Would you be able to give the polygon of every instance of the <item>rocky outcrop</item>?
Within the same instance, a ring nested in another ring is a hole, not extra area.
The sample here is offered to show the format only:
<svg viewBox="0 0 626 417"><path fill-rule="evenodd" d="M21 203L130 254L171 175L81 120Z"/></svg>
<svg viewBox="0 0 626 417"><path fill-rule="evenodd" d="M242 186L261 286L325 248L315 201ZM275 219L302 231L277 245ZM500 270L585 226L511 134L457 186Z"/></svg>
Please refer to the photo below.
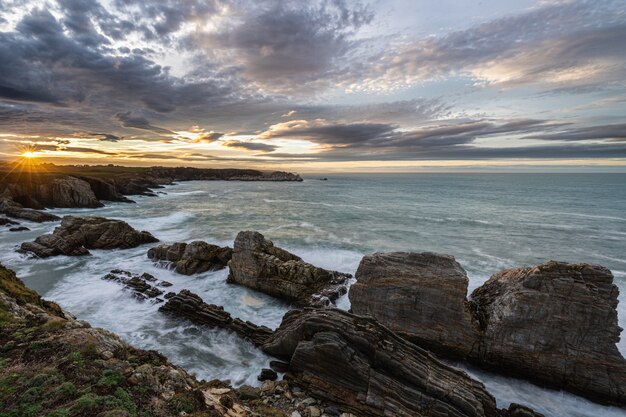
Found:
<svg viewBox="0 0 626 417"><path fill-rule="evenodd" d="M55 228L53 233L40 236L33 242L22 243L20 250L24 252L29 252L43 258L57 255L78 256L90 254L88 249L120 249L137 247L142 244L159 241L148 232L135 230L125 222L99 217L85 217L67 216L62 219L60 227Z"/></svg>
<svg viewBox="0 0 626 417"><path fill-rule="evenodd" d="M123 284L125 288L131 291L134 297L140 300L152 299L156 303L160 303L164 301L160 296L164 295L164 291L158 287L164 288L172 286L172 284L166 281L158 281L157 278L150 274L144 272L142 275L134 274L125 270L114 269L102 279L117 282Z"/></svg>
<svg viewBox="0 0 626 417"><path fill-rule="evenodd" d="M115 335L105 330L93 328L86 322L77 320L54 303L43 300L33 291L24 286L14 273L0 265L0 344L2 351L0 410L6 416L140 416L169 417L174 416L251 417L259 414L254 411L255 405L247 406L240 401L237 391L222 381L198 381L181 368L173 365L157 352L137 349L127 344ZM280 415L279 411L268 405L263 410L269 415Z"/></svg>
<svg viewBox="0 0 626 417"><path fill-rule="evenodd" d="M6 197L4 198L0 198L0 212L10 217L31 221L36 222L42 222L55 221L60 219L58 216L41 211L23 207L22 205L12 200L11 198Z"/></svg>
<svg viewBox="0 0 626 417"><path fill-rule="evenodd" d="M123 202L133 203L133 201L125 197L118 190L113 182L109 180L105 180L100 178L88 176L78 176L79 179L85 181L89 184L91 189L98 200L104 201L108 201Z"/></svg>
<svg viewBox="0 0 626 417"><path fill-rule="evenodd" d="M462 357L489 369L524 377L541 384L570 391L597 401L626 405L626 362L616 347L621 329L618 325L616 311L618 290L608 269L596 265L552 262L534 267L513 269L500 272L472 294L471 302L466 300L467 278L465 273L452 257L423 253L392 253L364 256L357 272L357 281L349 293L353 313L369 315L420 345L448 357Z"/></svg>
<svg viewBox="0 0 626 417"><path fill-rule="evenodd" d="M476 304L483 335L479 349L474 356L479 363L518 374L538 382L577 393L598 401L626 405L626 362L616 347L621 330L617 320L618 288L613 282L613 274L604 267L587 264L571 264L553 261L538 266L505 270L492 276L486 283L473 292L472 301Z"/></svg>
<svg viewBox="0 0 626 417"><path fill-rule="evenodd" d="M439 361L427 351L401 338L373 319L359 316L335 309L292 310L285 315L280 326L262 347L265 352L288 360L290 380L301 386L314 397L327 401L361 417L386 416L461 416L490 417L510 415L508 411L497 409L495 400L485 389L482 383L472 379L462 371Z"/></svg>
<svg viewBox="0 0 626 417"><path fill-rule="evenodd" d="M89 183L76 177L63 175L59 176L42 175L38 175L29 176L5 184L3 194L11 198L15 201L26 207L34 209L42 209L46 207L78 207L93 208L100 207L103 205L98 200L92 190Z"/></svg>
<svg viewBox="0 0 626 417"><path fill-rule="evenodd" d="M363 257L356 274L357 282L351 287L349 296L354 314L372 316L395 332L425 348L443 353L447 356L466 358L479 340L478 322L473 318L467 299L468 277L463 269L452 256L432 253L416 253L396 252L394 253L378 253Z"/></svg>
<svg viewBox="0 0 626 417"><path fill-rule="evenodd" d="M230 272L228 278L228 282L242 285L288 301L300 306L312 306L319 307L332 305L338 297L347 292L345 284L351 275L322 269L305 262L299 257L273 245L271 241L265 239L260 233L251 231L239 232L236 238L231 261L229 262Z"/></svg>
<svg viewBox="0 0 626 417"><path fill-rule="evenodd" d="M187 290L182 290L176 295L170 298L159 310L162 312L181 318L187 319L195 323L207 326L228 329L257 346L263 344L273 332L272 330L264 326L258 326L248 321L244 321L238 318L234 318L220 306L205 303L199 296Z"/></svg>
<svg viewBox="0 0 626 417"><path fill-rule="evenodd" d="M176 272L183 274L188 275L209 271L222 269L226 267L232 256L232 249L227 247L221 247L201 241L195 241L188 244L186 243L163 244L149 249L147 254L150 259L165 266L170 266L174 268Z"/></svg>
<svg viewBox="0 0 626 417"><path fill-rule="evenodd" d="M19 225L19 223L15 221L11 220L7 218L0 218L0 226L12 226Z"/></svg>

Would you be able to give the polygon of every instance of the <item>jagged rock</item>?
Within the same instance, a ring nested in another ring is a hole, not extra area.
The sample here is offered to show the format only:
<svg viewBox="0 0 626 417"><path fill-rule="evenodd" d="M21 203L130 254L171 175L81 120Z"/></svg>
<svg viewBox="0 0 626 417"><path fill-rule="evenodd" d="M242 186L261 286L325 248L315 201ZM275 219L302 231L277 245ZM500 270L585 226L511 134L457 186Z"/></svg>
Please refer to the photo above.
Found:
<svg viewBox="0 0 626 417"><path fill-rule="evenodd" d="M232 257L229 263L230 271L228 278L228 282L239 284L294 303L300 306L314 306L318 307L332 305L338 297L347 292L345 284L351 275L319 268L305 262L299 257L273 245L271 241L267 240L260 233L251 231L243 231L238 234L235 241Z"/></svg>
<svg viewBox="0 0 626 417"><path fill-rule="evenodd" d="M168 245L165 244L150 248L147 254L150 259L164 264L173 266L176 272L187 275L225 268L232 256L232 249L227 247L221 247L201 241L195 241L190 243L176 243Z"/></svg>
<svg viewBox="0 0 626 417"><path fill-rule="evenodd" d="M492 417L504 415L497 409L495 400L485 389L482 383L474 380L462 371L438 361L432 354L398 336L371 318L354 315L337 309L290 310L284 317L280 326L262 347L266 353L289 360L289 370L295 382L317 398L336 404L342 409L363 417L374 416L461 416Z"/></svg>
<svg viewBox="0 0 626 417"><path fill-rule="evenodd" d="M60 219L58 216L41 211L23 207L22 205L14 201L10 198L0 198L0 212L10 217L22 219L37 222L42 222L55 221Z"/></svg>
<svg viewBox="0 0 626 417"><path fill-rule="evenodd" d="M241 337L250 341L257 346L265 342L274 331L264 326L258 326L248 321L244 321L238 318L234 318L220 306L205 303L199 296L188 290L183 290L174 296L169 298L165 305L159 308L160 311L168 314L187 319L195 323L213 327L225 328L233 331Z"/></svg>
<svg viewBox="0 0 626 417"><path fill-rule="evenodd" d="M626 362L616 346L621 330L617 320L618 288L614 283L611 271L601 266L586 264L571 264L552 261L542 265L505 270L494 275L482 286L473 292L472 300L477 306L478 315L483 332L483 338L475 358L479 363L526 377L537 382L583 395L597 401L626 405Z"/></svg>
<svg viewBox="0 0 626 417"><path fill-rule="evenodd" d="M352 310L355 314L372 316L387 327L419 345L433 351L442 352L451 357L467 358L479 339L478 322L473 317L466 299L468 283L468 277L463 269L452 256L432 253L416 253L396 252L394 253L378 253L363 257L356 274L357 281L350 289L349 295Z"/></svg>
<svg viewBox="0 0 626 417"><path fill-rule="evenodd" d="M289 365L290 364L281 361L277 361L273 360L274 361L270 361L269 365L272 370L276 372L283 373L287 372Z"/></svg>
<svg viewBox="0 0 626 417"><path fill-rule="evenodd" d="M265 380L275 381L278 377L277 373L274 370L266 368L262 368L261 372L257 378L260 381L267 381Z"/></svg>
<svg viewBox="0 0 626 417"><path fill-rule="evenodd" d="M126 288L131 290L136 298L143 300L149 298L155 299L155 302L163 302L163 300L157 297L161 296L164 292L155 286L148 284L148 282L155 282L156 278L150 274L146 273L142 274L141 276L133 274L127 271L117 269L112 271L103 277L103 279L122 283Z"/></svg>
<svg viewBox="0 0 626 417"><path fill-rule="evenodd" d="M143 231L139 232L123 221L97 217L85 217L67 216L62 219L60 227L55 228L53 233L40 236L33 242L22 243L20 251L25 252L31 252L40 257L47 257L59 255L77 256L90 254L88 249L99 249L132 248L147 243L159 241L148 232Z"/></svg>

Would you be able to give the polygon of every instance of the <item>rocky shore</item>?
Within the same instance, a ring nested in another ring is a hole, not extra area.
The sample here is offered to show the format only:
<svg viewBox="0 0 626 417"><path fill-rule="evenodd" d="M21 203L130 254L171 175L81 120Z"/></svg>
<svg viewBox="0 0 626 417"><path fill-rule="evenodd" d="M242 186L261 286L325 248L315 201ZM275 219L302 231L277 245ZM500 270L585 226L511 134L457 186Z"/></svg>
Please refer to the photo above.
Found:
<svg viewBox="0 0 626 417"><path fill-rule="evenodd" d="M102 207L102 201L111 201L132 202L126 195L143 195L156 196L153 190L175 182L196 180L211 181L215 180L226 181L262 181L299 182L303 179L297 174L279 171L263 171L247 169L206 169L181 167L169 168L163 167L141 168L131 168L112 166L62 166L46 165L45 168L25 173L12 171L10 166L0 166L5 170L0 181L0 212L10 217L37 222L41 222L58 220L58 217L42 211L48 208L61 208L80 207L87 208Z"/></svg>

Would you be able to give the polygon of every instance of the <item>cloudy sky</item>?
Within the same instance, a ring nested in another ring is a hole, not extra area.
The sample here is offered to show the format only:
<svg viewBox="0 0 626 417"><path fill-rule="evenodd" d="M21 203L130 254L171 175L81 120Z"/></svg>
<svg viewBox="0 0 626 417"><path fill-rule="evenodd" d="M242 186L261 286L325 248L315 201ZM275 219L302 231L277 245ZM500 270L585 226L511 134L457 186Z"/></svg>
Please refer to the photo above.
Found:
<svg viewBox="0 0 626 417"><path fill-rule="evenodd" d="M559 0L324 0L300 1L278 0L0 0L0 159L12 160L25 153L55 163L113 163L136 165L242 166L310 171L358 171L537 167L547 169L593 167L626 170L626 3L622 0L563 1Z"/></svg>

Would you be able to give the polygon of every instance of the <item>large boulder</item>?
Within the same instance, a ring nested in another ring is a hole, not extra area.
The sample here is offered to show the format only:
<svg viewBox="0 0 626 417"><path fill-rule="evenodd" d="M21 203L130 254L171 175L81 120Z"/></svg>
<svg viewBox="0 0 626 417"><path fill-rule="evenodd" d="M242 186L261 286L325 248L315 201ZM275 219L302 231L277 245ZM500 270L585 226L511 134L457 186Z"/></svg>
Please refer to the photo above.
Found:
<svg viewBox="0 0 626 417"><path fill-rule="evenodd" d="M372 316L388 327L418 344L446 357L462 357L489 369L527 378L540 384L570 391L597 401L626 405L626 362L616 347L621 329L617 323L618 290L608 269L596 265L550 262L539 266L506 270L495 275L486 283L474 291L470 301L466 301L467 278L462 268L448 255L392 253L365 256L357 272L357 281L349 293L353 312Z"/></svg>
<svg viewBox="0 0 626 417"><path fill-rule="evenodd" d="M143 244L159 241L148 232L136 230L125 222L99 217L86 217L66 216L61 220L61 225L54 230L52 234L47 234L40 236L33 242L23 242L20 249L23 252L30 252L41 258L60 255L77 256L90 254L88 249L99 249L132 248Z"/></svg>
<svg viewBox="0 0 626 417"><path fill-rule="evenodd" d="M345 285L350 275L317 267L305 262L299 257L283 249L276 247L260 233L251 231L243 231L237 235L231 260L229 264L230 270L228 282L239 284L294 303L300 306L314 306L318 307L332 305L336 299L347 291Z"/></svg>
<svg viewBox="0 0 626 417"><path fill-rule="evenodd" d="M241 337L250 341L257 346L262 345L269 337L273 332L268 327L260 326L248 321L244 321L238 318L234 318L220 306L205 303L201 297L188 290L183 290L169 299L159 310L164 313L192 321L192 322L210 327L224 328L232 331Z"/></svg>
<svg viewBox="0 0 626 417"><path fill-rule="evenodd" d="M482 364L515 373L547 385L565 389L599 401L626 405L626 362L616 346L621 330L617 321L618 288L613 282L613 276L610 270L600 266L587 264L572 264L552 261L538 266L505 270L492 276L487 282L472 293L472 300L477 305L478 315L483 332L482 341L475 357Z"/></svg>
<svg viewBox="0 0 626 417"><path fill-rule="evenodd" d="M163 244L149 249L147 254L150 259L156 262L172 266L176 272L187 275L209 271L222 269L226 267L232 256L232 249L227 247L221 247L201 241L195 241L188 244L186 243Z"/></svg>
<svg viewBox="0 0 626 417"><path fill-rule="evenodd" d="M497 409L495 400L486 390L483 384L471 378L464 372L441 362L427 351L401 338L373 319L355 315L336 309L308 309L289 311L280 326L264 344L262 349L267 353L289 361L288 376L313 396L338 405L343 409L362 417L389 416L459 417L464 416L483 417L520 415ZM538 414L526 414L530 417Z"/></svg>
<svg viewBox="0 0 626 417"><path fill-rule="evenodd" d="M355 314L372 316L389 328L419 345L452 357L467 357L479 340L478 322L473 317L466 297L468 285L468 277L463 269L452 256L433 253L416 253L397 252L393 253L378 253L363 257L356 274L357 281L351 288L349 294L352 310Z"/></svg>

